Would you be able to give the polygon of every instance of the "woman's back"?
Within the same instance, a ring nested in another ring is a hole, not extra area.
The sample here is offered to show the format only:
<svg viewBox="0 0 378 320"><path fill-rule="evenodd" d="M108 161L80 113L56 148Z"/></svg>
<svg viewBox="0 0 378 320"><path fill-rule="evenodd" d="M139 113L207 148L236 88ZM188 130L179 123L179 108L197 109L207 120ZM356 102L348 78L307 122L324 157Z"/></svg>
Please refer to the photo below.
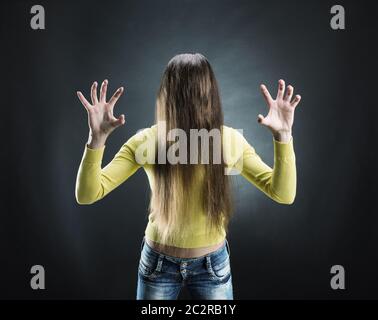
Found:
<svg viewBox="0 0 378 320"><path fill-rule="evenodd" d="M184 208L185 212L181 212L181 217L184 221L185 228L181 228L179 223L176 230L171 230L172 236L163 243L167 245L184 248L193 248L210 246L215 244L219 244L225 237L226 233L226 229L224 225L219 228L206 229L209 225L207 213L203 207L203 190L206 179L204 173L205 166L210 164L203 163L199 159L198 164L190 162L192 154L187 154L187 164L195 166L197 170L193 171L194 177L190 186L190 191L186 192L185 199L190 204ZM145 129L130 139L125 145L128 150L130 157L135 156L135 166L142 166L148 177L151 189L151 193L154 194L154 168L157 159L154 157L150 157L151 163L148 163L145 156L141 157L149 151L155 154L156 146L158 142L158 125L153 125L152 127ZM221 152L227 163L227 167L224 174L232 174L237 172L238 168L240 174L243 160L242 154L245 146L245 141L241 134L233 128L223 125L220 134L222 144L222 148L214 148L215 152ZM153 202L151 202L148 223L145 233L148 239L161 244L159 228L155 221L154 217L156 208L153 207ZM204 134L202 140L198 138L198 146L202 143L207 144L204 140L208 139L209 135ZM197 148L194 152L195 154L200 153ZM203 153L208 152L201 148Z"/></svg>

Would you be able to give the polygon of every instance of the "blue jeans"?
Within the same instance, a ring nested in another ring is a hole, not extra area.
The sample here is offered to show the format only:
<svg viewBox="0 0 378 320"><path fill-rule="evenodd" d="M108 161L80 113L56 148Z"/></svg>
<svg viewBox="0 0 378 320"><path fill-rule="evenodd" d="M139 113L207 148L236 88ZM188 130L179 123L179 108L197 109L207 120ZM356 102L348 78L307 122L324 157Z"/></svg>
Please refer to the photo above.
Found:
<svg viewBox="0 0 378 320"><path fill-rule="evenodd" d="M233 300L233 294L232 277L230 263L230 247L226 238L224 244L216 250L206 255L194 258L182 258L167 255L157 251L150 247L143 236L140 252L141 251L138 269L137 292L136 300L176 300L182 287L186 286L192 299L200 299L204 300L221 299Z"/></svg>

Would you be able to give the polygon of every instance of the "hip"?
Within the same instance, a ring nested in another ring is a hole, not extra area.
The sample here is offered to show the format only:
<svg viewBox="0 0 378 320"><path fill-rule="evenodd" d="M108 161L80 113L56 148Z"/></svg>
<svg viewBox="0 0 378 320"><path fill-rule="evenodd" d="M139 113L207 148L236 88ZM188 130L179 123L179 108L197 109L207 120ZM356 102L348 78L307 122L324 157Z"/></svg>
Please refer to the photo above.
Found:
<svg viewBox="0 0 378 320"><path fill-rule="evenodd" d="M195 258L204 256L213 252L225 245L226 239L224 239L219 243L212 245L204 247L194 248L183 248L162 244L153 241L145 237L146 243L154 250L160 253L171 256L179 258Z"/></svg>

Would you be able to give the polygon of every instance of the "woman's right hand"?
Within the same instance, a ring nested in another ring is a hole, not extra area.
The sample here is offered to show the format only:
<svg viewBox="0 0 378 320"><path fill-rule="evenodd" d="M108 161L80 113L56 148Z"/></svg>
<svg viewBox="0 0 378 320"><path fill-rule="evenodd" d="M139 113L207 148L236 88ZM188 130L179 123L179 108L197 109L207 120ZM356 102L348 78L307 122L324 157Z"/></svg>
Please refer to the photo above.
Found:
<svg viewBox="0 0 378 320"><path fill-rule="evenodd" d="M91 105L80 91L77 92L78 97L88 113L88 123L90 131L88 146L94 148L98 148L104 145L107 138L113 130L125 123L125 118L122 113L118 118L114 117L113 112L114 107L117 101L125 89L121 86L112 96L109 101L106 101L106 95L108 83L108 80L104 80L101 85L99 100L97 94L97 84L96 80L92 85L91 90L91 99L92 103Z"/></svg>

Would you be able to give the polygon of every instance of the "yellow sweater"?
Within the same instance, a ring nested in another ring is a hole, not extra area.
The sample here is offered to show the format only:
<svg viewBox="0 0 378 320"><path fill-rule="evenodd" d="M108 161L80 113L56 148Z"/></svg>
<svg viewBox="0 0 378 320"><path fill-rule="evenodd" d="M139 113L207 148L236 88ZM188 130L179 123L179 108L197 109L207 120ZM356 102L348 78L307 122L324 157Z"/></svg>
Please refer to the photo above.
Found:
<svg viewBox="0 0 378 320"><path fill-rule="evenodd" d="M224 156L227 161L228 168L239 171L241 175L269 197L278 203L287 204L293 203L296 193L296 172L295 155L293 145L293 138L287 143L276 141L273 137L274 151L274 164L273 169L264 162L239 131L227 126L223 126L223 133L222 140ZM148 177L151 189L153 185L153 164L148 163L142 164L136 160L136 149L148 139L156 139L157 133L157 124L136 133L124 143L111 161L102 169L102 160L105 147L97 149L90 149L86 144L81 162L78 171L75 191L76 199L79 204L91 204L101 199L121 184L139 169L143 167ZM187 248L204 247L219 243L227 236L224 228L222 233L205 233L206 216L199 206L201 194L194 191L191 195L193 205L190 213L193 218L189 221L185 230L181 230L180 237L167 244L173 246ZM160 242L156 226L150 214L144 236L155 242Z"/></svg>

